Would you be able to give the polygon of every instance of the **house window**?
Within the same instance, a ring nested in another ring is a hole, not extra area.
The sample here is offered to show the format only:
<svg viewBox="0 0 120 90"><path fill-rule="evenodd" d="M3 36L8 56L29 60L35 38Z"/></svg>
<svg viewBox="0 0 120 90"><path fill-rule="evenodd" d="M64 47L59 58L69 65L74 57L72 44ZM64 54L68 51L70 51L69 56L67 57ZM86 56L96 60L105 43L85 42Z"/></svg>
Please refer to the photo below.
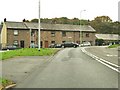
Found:
<svg viewBox="0 0 120 90"><path fill-rule="evenodd" d="M88 34L87 32L86 37L89 37L89 33Z"/></svg>
<svg viewBox="0 0 120 90"><path fill-rule="evenodd" d="M66 32L64 30L62 33L63 38L64 37L66 36Z"/></svg>
<svg viewBox="0 0 120 90"><path fill-rule="evenodd" d="M35 36L35 31L31 31L31 36Z"/></svg>
<svg viewBox="0 0 120 90"><path fill-rule="evenodd" d="M14 41L13 45L18 46L18 40L14 40Z"/></svg>
<svg viewBox="0 0 120 90"><path fill-rule="evenodd" d="M51 31L51 36L54 37L55 37L55 31Z"/></svg>
<svg viewBox="0 0 120 90"><path fill-rule="evenodd" d="M67 41L62 41L62 43L65 43Z"/></svg>
<svg viewBox="0 0 120 90"><path fill-rule="evenodd" d="M18 30L14 30L14 35L18 35Z"/></svg>
<svg viewBox="0 0 120 90"><path fill-rule="evenodd" d="M51 41L51 44L55 44L55 41Z"/></svg>
<svg viewBox="0 0 120 90"><path fill-rule="evenodd" d="M76 41L76 43L80 44L80 41Z"/></svg>

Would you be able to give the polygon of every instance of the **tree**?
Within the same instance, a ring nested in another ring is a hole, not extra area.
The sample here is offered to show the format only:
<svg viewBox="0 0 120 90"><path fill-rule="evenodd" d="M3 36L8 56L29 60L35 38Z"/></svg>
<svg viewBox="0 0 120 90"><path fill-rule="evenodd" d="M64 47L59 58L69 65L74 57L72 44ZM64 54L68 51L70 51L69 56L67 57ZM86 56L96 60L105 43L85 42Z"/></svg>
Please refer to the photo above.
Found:
<svg viewBox="0 0 120 90"><path fill-rule="evenodd" d="M111 22L113 21L109 18L111 17L105 16L98 16L100 17L96 17L95 20L96 21L100 23L101 22Z"/></svg>
<svg viewBox="0 0 120 90"><path fill-rule="evenodd" d="M99 46L103 45L104 41L103 39L96 39L95 41L97 46Z"/></svg>
<svg viewBox="0 0 120 90"><path fill-rule="evenodd" d="M36 19L32 19L31 22L33 22L38 23L38 19L34 18Z"/></svg>
<svg viewBox="0 0 120 90"><path fill-rule="evenodd" d="M97 17L93 20L90 22L90 25L98 32L96 33L101 33L105 34L110 33L108 34L114 33L113 25L112 24L112 20L107 16L101 16Z"/></svg>

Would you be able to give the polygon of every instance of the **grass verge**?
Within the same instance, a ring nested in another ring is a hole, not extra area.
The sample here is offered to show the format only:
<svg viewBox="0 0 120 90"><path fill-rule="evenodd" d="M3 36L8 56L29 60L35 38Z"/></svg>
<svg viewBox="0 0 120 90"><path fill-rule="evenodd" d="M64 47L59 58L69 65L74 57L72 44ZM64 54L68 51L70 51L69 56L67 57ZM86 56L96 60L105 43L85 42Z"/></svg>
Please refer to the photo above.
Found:
<svg viewBox="0 0 120 90"><path fill-rule="evenodd" d="M0 78L0 85L1 83L0 87L1 89L6 87L6 86L14 84L13 81L8 80L3 78Z"/></svg>
<svg viewBox="0 0 120 90"><path fill-rule="evenodd" d="M45 48L44 50L42 47L40 51L39 52L37 48L22 48L24 49L13 50L5 52L2 52L2 60L8 59L11 58L18 56L49 56L55 54L58 50L57 49Z"/></svg>
<svg viewBox="0 0 120 90"><path fill-rule="evenodd" d="M120 44L115 44L108 47L109 48L116 48L120 46Z"/></svg>

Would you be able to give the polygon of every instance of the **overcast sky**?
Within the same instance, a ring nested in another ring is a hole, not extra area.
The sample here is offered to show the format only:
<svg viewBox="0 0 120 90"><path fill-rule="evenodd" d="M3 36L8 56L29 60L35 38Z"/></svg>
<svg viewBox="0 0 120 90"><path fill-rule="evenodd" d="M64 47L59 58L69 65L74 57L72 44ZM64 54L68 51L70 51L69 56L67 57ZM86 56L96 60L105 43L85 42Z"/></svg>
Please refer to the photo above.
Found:
<svg viewBox="0 0 120 90"><path fill-rule="evenodd" d="M81 17L82 19L86 19L93 20L95 17L104 15L108 16L114 21L118 21L118 1L120 1L120 0L41 0L41 18L47 18L62 17L75 18L73 17L80 18L80 11L85 9L87 11L83 12L82 11ZM1 22L5 19L3 18L7 18L7 21L22 21L24 18L30 20L34 18L38 18L38 4L39 0L1 0L0 3L0 22Z"/></svg>

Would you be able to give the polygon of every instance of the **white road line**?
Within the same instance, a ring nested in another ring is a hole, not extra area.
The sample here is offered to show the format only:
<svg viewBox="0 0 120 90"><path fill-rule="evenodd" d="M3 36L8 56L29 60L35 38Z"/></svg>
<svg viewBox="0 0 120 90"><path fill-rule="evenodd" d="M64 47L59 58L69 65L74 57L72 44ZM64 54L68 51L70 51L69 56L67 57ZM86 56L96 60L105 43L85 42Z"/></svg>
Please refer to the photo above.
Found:
<svg viewBox="0 0 120 90"><path fill-rule="evenodd" d="M96 60L104 65L117 72L120 73L120 71L118 69L120 66L119 66L108 61L98 57L86 51L85 48L81 48L82 52L83 52ZM115 68L116 66L118 68ZM115 67L113 67L114 65ZM112 65L112 66L111 67L111 65Z"/></svg>
<svg viewBox="0 0 120 90"><path fill-rule="evenodd" d="M108 60L101 59L100 60L105 62L109 64L118 68L119 66L120 68L120 66L117 65L107 61Z"/></svg>
<svg viewBox="0 0 120 90"><path fill-rule="evenodd" d="M119 55L112 55L108 54L105 56L112 57L117 57Z"/></svg>
<svg viewBox="0 0 120 90"><path fill-rule="evenodd" d="M117 69L113 67L108 64L105 63L101 61L96 59L96 60L104 65L117 72L120 73L120 71Z"/></svg>

